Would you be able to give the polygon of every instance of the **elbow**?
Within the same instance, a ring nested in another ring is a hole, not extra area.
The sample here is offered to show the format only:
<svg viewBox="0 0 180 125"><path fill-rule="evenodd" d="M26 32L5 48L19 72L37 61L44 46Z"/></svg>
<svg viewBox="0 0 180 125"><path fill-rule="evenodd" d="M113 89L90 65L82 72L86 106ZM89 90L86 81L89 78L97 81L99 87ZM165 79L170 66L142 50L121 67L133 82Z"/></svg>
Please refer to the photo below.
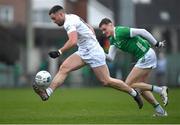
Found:
<svg viewBox="0 0 180 125"><path fill-rule="evenodd" d="M69 40L68 40L71 46L73 46L77 45L78 37L78 36L76 32L71 32L69 35Z"/></svg>
<svg viewBox="0 0 180 125"><path fill-rule="evenodd" d="M105 58L108 60L106 61L113 62L113 59L111 58Z"/></svg>
<svg viewBox="0 0 180 125"><path fill-rule="evenodd" d="M115 60L113 58L109 58L109 61L112 62Z"/></svg>
<svg viewBox="0 0 180 125"><path fill-rule="evenodd" d="M114 57L108 56L106 56L106 59L111 62L114 61Z"/></svg>
<svg viewBox="0 0 180 125"><path fill-rule="evenodd" d="M69 41L71 44L71 46L76 46L77 44L77 39L70 39Z"/></svg>
<svg viewBox="0 0 180 125"><path fill-rule="evenodd" d="M146 29L142 29L145 34L149 34L149 33Z"/></svg>
<svg viewBox="0 0 180 125"><path fill-rule="evenodd" d="M146 38L147 34L149 34L149 32L145 29L139 29L136 34L137 35L139 35Z"/></svg>
<svg viewBox="0 0 180 125"><path fill-rule="evenodd" d="M145 29L141 29L141 32L145 33L149 32Z"/></svg>
<svg viewBox="0 0 180 125"><path fill-rule="evenodd" d="M113 62L115 58L114 57L110 57L109 60L110 61L112 62L112 60Z"/></svg>
<svg viewBox="0 0 180 125"><path fill-rule="evenodd" d="M111 57L110 61L112 61L110 62L114 61L115 57Z"/></svg>

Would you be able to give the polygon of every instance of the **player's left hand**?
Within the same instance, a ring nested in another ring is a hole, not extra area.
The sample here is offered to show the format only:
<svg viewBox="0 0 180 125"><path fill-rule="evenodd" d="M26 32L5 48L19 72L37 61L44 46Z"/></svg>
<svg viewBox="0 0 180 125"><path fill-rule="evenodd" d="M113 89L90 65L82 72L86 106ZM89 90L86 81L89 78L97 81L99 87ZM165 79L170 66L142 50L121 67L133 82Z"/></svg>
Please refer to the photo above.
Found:
<svg viewBox="0 0 180 125"><path fill-rule="evenodd" d="M52 51L48 53L51 58L56 58L60 56L60 52L58 51Z"/></svg>
<svg viewBox="0 0 180 125"><path fill-rule="evenodd" d="M166 40L165 40L158 42L155 46L159 48L164 47L165 47L165 44Z"/></svg>

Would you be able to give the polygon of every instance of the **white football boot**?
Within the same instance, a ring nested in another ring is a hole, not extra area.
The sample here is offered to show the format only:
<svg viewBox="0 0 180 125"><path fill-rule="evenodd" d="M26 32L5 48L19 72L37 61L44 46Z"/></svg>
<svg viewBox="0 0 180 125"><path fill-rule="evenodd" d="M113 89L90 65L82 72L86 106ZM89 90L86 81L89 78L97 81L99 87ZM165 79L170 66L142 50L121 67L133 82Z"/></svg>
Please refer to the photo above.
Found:
<svg viewBox="0 0 180 125"><path fill-rule="evenodd" d="M163 113L157 112L154 114L153 113L153 117L167 117L168 115L168 114L165 110Z"/></svg>
<svg viewBox="0 0 180 125"><path fill-rule="evenodd" d="M167 106L168 102L168 87L166 86L162 86L161 99L162 97L163 105L166 106Z"/></svg>

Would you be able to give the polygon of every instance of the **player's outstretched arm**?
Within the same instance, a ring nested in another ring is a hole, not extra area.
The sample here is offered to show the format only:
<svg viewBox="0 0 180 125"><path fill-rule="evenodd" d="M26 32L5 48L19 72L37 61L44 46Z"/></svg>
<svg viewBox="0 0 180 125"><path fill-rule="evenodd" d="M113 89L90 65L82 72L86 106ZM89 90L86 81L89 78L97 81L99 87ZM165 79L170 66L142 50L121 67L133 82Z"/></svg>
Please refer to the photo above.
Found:
<svg viewBox="0 0 180 125"><path fill-rule="evenodd" d="M130 28L130 36L132 37L140 35L141 36L145 38L155 46L158 47L164 47L165 43L164 41L160 42L157 41L152 35L152 34L147 31L148 30L135 28Z"/></svg>
<svg viewBox="0 0 180 125"><path fill-rule="evenodd" d="M65 43L63 47L59 49L62 53L63 53L68 50L77 45L78 36L76 31L71 31L73 32L68 33L68 38L69 38L67 42Z"/></svg>
<svg viewBox="0 0 180 125"><path fill-rule="evenodd" d="M113 61L115 58L117 52L117 48L113 45L111 45L109 49L108 55L107 53L106 55L106 59L111 60L109 61Z"/></svg>
<svg viewBox="0 0 180 125"><path fill-rule="evenodd" d="M52 58L57 58L58 57L64 52L68 50L77 44L77 38L78 40L77 32L75 31L71 32L68 34L69 39L65 44L63 47L56 51L53 51L49 52L49 56Z"/></svg>

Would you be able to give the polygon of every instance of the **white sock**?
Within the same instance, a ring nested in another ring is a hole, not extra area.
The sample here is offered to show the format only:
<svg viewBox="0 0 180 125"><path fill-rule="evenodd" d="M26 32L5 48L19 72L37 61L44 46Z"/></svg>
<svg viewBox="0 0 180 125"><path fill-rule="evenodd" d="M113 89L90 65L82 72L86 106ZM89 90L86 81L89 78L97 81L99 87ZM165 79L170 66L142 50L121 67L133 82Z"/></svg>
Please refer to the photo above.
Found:
<svg viewBox="0 0 180 125"><path fill-rule="evenodd" d="M134 97L138 94L137 93L133 88L132 90L129 94Z"/></svg>
<svg viewBox="0 0 180 125"><path fill-rule="evenodd" d="M161 114L164 114L165 111L164 110L161 106L162 105L158 104L155 106L155 111Z"/></svg>
<svg viewBox="0 0 180 125"><path fill-rule="evenodd" d="M157 93L161 94L162 90L162 88L154 85L152 87L152 91Z"/></svg>
<svg viewBox="0 0 180 125"><path fill-rule="evenodd" d="M53 91L49 86L46 90L46 91L49 97L53 92Z"/></svg>

